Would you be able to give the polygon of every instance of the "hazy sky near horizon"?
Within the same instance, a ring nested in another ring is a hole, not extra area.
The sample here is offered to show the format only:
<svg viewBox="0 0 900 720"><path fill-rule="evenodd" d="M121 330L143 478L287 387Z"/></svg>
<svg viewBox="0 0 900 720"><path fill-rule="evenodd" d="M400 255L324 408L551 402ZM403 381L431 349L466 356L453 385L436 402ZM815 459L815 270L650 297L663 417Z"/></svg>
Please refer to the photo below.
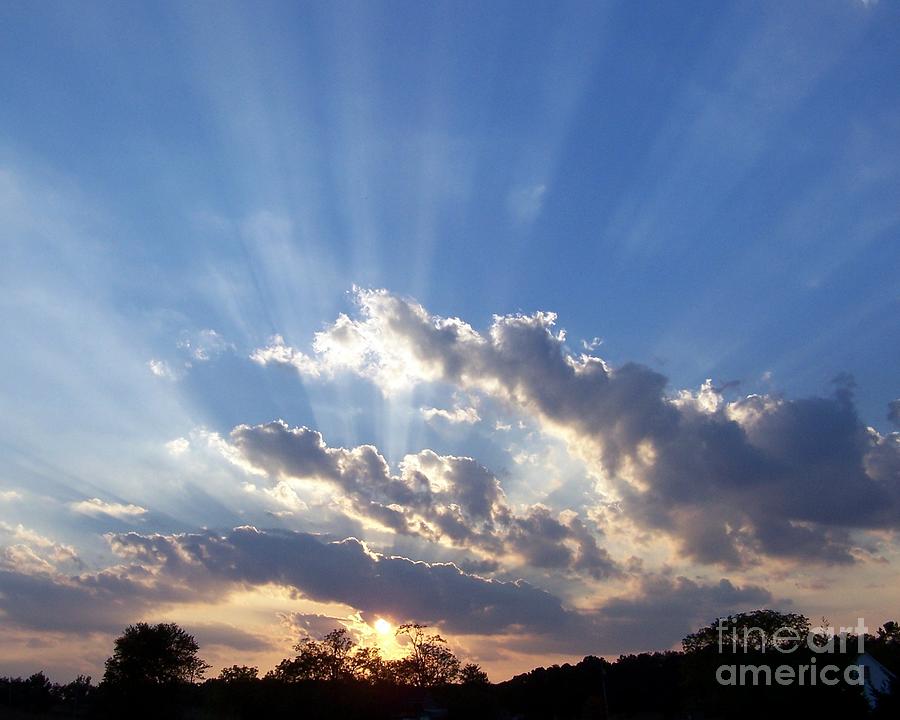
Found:
<svg viewBox="0 0 900 720"><path fill-rule="evenodd" d="M56 679L99 673L116 632L133 620L173 619L194 632L215 668L240 661L272 667L299 637L343 624L390 655L400 650L373 630L375 620L429 622L498 680L531 667L582 656L664 648L724 612L770 605L850 624L860 615L875 625L896 614L900 488L900 60L898 3L828 0L784 3L335 2L331 3L3 3L0 7L0 359L0 675L49 670Z"/></svg>

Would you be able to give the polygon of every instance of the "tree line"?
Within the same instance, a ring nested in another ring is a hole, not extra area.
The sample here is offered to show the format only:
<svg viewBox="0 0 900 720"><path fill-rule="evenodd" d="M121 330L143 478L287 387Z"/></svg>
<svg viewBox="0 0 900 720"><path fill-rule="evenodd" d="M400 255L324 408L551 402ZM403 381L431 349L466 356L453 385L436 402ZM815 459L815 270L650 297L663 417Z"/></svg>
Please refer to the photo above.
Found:
<svg viewBox="0 0 900 720"><path fill-rule="evenodd" d="M885 692L873 710L859 687L843 683L833 686L724 686L715 680L716 667L738 653L756 663L810 663L814 650L802 647L788 657L778 645L786 628L809 634L811 624L806 616L762 610L725 617L727 628L753 630L751 644L740 649L722 641L723 618L685 637L681 650L621 656L613 662L590 655L578 663L539 668L494 685L476 663L462 663L439 634L418 623L400 624L395 633L408 652L401 659L385 659L377 647L359 646L345 628L336 628L320 639L304 638L293 647L294 654L261 676L256 666L234 665L207 679L211 666L202 659L196 638L175 623L130 625L116 641L99 686L83 675L65 686L52 683L42 671L27 678L0 678L0 717L195 718L277 718L284 717L398 720L402 718L519 718L523 720L609 718L634 716L732 718L822 714L828 717L900 717L896 691ZM865 649L894 671L900 667L900 625L888 621L873 635L865 635ZM847 650L829 659L850 663L856 651Z"/></svg>

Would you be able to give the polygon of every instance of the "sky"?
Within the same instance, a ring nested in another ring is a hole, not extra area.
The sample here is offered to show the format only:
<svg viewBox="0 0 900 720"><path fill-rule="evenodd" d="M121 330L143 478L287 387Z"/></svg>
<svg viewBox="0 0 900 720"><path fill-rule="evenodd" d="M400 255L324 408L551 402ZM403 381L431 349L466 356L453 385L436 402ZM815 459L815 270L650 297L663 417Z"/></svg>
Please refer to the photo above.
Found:
<svg viewBox="0 0 900 720"><path fill-rule="evenodd" d="M3 3L0 7L0 594L0 674L100 675L116 634L135 621L176 621L195 634L214 670L237 662L272 668L299 639L342 627L392 657L403 651L377 621L429 623L496 681L543 664L678 646L683 635L729 612L769 606L849 625L861 616L875 628L900 608L900 94L897 2L847 0L802 2L392 2Z"/></svg>

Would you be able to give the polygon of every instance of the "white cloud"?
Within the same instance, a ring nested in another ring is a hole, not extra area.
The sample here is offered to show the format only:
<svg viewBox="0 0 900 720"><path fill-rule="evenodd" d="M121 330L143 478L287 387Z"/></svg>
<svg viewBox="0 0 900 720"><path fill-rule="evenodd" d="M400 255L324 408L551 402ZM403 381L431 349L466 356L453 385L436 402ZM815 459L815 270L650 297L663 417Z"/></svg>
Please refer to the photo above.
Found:
<svg viewBox="0 0 900 720"><path fill-rule="evenodd" d="M442 419L452 424L473 424L478 423L481 419L477 410L475 407L464 407L457 405L451 410L425 407L420 408L420 412L426 421L432 421L437 418Z"/></svg>
<svg viewBox="0 0 900 720"><path fill-rule="evenodd" d="M308 505L291 486L287 481L280 481L272 488L265 488L264 493L270 497L278 504L286 508L291 514L308 510Z"/></svg>
<svg viewBox="0 0 900 720"><path fill-rule="evenodd" d="M308 505L295 490L295 484L330 486L329 496L348 516L387 531L495 557L501 551L525 564L541 568L580 572L599 580L619 573L617 565L597 543L595 536L572 510L557 512L541 507L526 507L518 514L509 506L497 476L471 458L438 454L428 449L404 456L395 473L375 447L366 445L350 448L328 447L320 433L304 427L290 428L282 420L261 425L236 427L231 434L231 443L220 440L228 458L272 478L275 487L264 491L286 509L304 511Z"/></svg>
<svg viewBox="0 0 900 720"><path fill-rule="evenodd" d="M53 547L56 543L51 539L46 537L31 529L27 528L20 523L14 526L4 522L0 522L0 530L18 540L39 548L46 548Z"/></svg>
<svg viewBox="0 0 900 720"><path fill-rule="evenodd" d="M69 506L77 513L89 515L106 515L118 519L129 519L141 516L147 513L146 509L137 505L131 504L126 504L114 502L110 503L97 498L92 498L86 500L73 503Z"/></svg>
<svg viewBox="0 0 900 720"><path fill-rule="evenodd" d="M6 491L0 491L0 501L5 502L11 502L19 500L23 497L18 491L12 490Z"/></svg>
<svg viewBox="0 0 900 720"><path fill-rule="evenodd" d="M528 453L524 451L521 451L513 455L513 461L517 464L530 464L535 465L540 461L540 456L535 453Z"/></svg>
<svg viewBox="0 0 900 720"><path fill-rule="evenodd" d="M80 566L80 561L77 551L70 545L59 543L54 540L20 524L14 526L0 521L0 532L19 542L5 549L4 553L0 555L0 563L18 569L25 568L42 572L48 572L54 570L59 563L73 563Z"/></svg>
<svg viewBox="0 0 900 720"><path fill-rule="evenodd" d="M183 437L179 437L165 443L165 447L170 454L174 456L178 456L187 452L190 448L190 441Z"/></svg>
<svg viewBox="0 0 900 720"><path fill-rule="evenodd" d="M30 546L23 544L16 544L0 548L0 568L30 574L49 574L55 571L54 565L42 557Z"/></svg>
<svg viewBox="0 0 900 720"><path fill-rule="evenodd" d="M295 369L301 375L311 377L320 377L321 369L318 363L311 357L286 345L282 336L274 335L268 346L256 349L250 356L251 360L263 366L270 364L291 367Z"/></svg>
<svg viewBox="0 0 900 720"><path fill-rule="evenodd" d="M544 431L563 437L575 454L583 458L637 526L673 535L687 556L704 563L742 564L762 555L841 563L853 562L853 551L860 543L848 531L893 527L900 521L900 484L893 468L900 466L900 445L890 436L866 433L846 388L832 397L787 401L774 396L751 396L730 402L708 380L699 390L668 393L666 376L634 362L615 368L592 354L573 355L565 345L565 332L555 329L556 315L548 311L495 317L487 333L479 333L461 319L432 316L421 305L381 290L356 290L359 318L341 315L332 326L314 336L315 360L330 372L348 370L376 382L385 393L427 382L448 383L463 393L488 395L536 419Z"/></svg>
<svg viewBox="0 0 900 720"><path fill-rule="evenodd" d="M424 308L414 303L398 299L384 291L355 289L357 300L366 319L360 321L341 314L331 326L315 335L313 342L314 358L284 344L283 338L275 336L269 346L256 350L250 358L261 364L275 364L293 366L302 374L314 376L327 375L342 371L350 371L372 379L386 394L403 391L416 382L441 379L443 357L436 353L433 357L417 352L416 339L407 335L404 329L410 325L430 324L431 320ZM484 342L471 327L458 319L438 319L437 332L476 343ZM404 317L394 326L393 313L401 313Z"/></svg>
<svg viewBox="0 0 900 720"><path fill-rule="evenodd" d="M150 359L147 363L147 365L153 375L157 377L169 380L173 380L176 379L176 375L166 361L157 359Z"/></svg>

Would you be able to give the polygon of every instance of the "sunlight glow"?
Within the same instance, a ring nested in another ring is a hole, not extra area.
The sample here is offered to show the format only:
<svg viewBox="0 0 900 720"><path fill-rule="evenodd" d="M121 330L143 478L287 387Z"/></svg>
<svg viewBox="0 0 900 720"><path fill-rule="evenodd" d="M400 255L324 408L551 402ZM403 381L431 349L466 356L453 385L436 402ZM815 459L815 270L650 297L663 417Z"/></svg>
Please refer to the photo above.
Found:
<svg viewBox="0 0 900 720"><path fill-rule="evenodd" d="M380 635L384 636L389 635L392 631L392 626L386 619L380 618L375 621L374 626L375 631Z"/></svg>

